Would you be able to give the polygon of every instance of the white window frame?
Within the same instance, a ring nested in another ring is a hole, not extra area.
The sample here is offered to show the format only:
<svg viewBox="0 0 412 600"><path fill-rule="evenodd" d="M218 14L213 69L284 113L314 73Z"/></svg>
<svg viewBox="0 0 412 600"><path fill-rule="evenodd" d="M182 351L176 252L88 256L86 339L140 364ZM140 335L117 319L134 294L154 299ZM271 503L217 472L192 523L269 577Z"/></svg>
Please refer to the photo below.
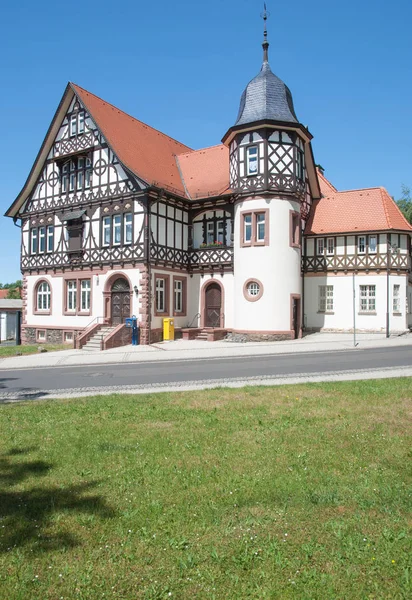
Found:
<svg viewBox="0 0 412 600"><path fill-rule="evenodd" d="M316 254L319 255L324 255L325 247L325 242L324 238L317 238L316 241Z"/></svg>
<svg viewBox="0 0 412 600"><path fill-rule="evenodd" d="M30 242L30 246L31 254L37 254L38 250L38 229L33 227L30 231L30 238L31 236Z"/></svg>
<svg viewBox="0 0 412 600"><path fill-rule="evenodd" d="M126 213L123 215L124 227L124 244L130 244L132 243L133 227L132 229L133 223L132 213Z"/></svg>
<svg viewBox="0 0 412 600"><path fill-rule="evenodd" d="M156 291L155 289L156 297L156 313L166 313L166 279L158 277L160 278L156 278Z"/></svg>
<svg viewBox="0 0 412 600"><path fill-rule="evenodd" d="M50 304L51 292L49 282L43 281L37 286L36 303L36 311L50 311Z"/></svg>
<svg viewBox="0 0 412 600"><path fill-rule="evenodd" d="M333 312L334 306L333 285L320 285L318 288L318 312L322 313L326 313Z"/></svg>
<svg viewBox="0 0 412 600"><path fill-rule="evenodd" d="M85 182L85 189L89 189L91 187L92 179L92 164L91 160L88 156L86 159Z"/></svg>
<svg viewBox="0 0 412 600"><path fill-rule="evenodd" d="M61 189L62 193L63 193L67 192L68 188L69 170L69 162L67 162L63 165L62 172L62 180Z"/></svg>
<svg viewBox="0 0 412 600"><path fill-rule="evenodd" d="M69 191L73 191L75 190L76 180L76 167L75 163L72 159L70 162L70 166L69 185Z"/></svg>
<svg viewBox="0 0 412 600"><path fill-rule="evenodd" d="M359 313L376 313L376 285L359 285Z"/></svg>
<svg viewBox="0 0 412 600"><path fill-rule="evenodd" d="M214 222L212 221L207 221L206 224L206 243L207 245L212 244L215 242L215 233Z"/></svg>
<svg viewBox="0 0 412 600"><path fill-rule="evenodd" d="M75 313L77 310L77 280L68 280L67 283L67 304L66 308L67 312L71 312Z"/></svg>
<svg viewBox="0 0 412 600"><path fill-rule="evenodd" d="M265 240L266 226L266 213L264 212L256 212L255 216L256 238L256 242L264 242ZM263 226L263 237L261 236L259 231L260 229L259 225ZM262 217L264 218L259 221L259 218L263 218Z"/></svg>
<svg viewBox="0 0 412 600"><path fill-rule="evenodd" d="M393 287L393 313L400 314L401 312L401 305L400 288L401 288L400 284L394 284Z"/></svg>
<svg viewBox="0 0 412 600"><path fill-rule="evenodd" d="M108 246L110 245L111 237L111 217L109 216L104 216L103 218L102 231L102 245L104 246Z"/></svg>
<svg viewBox="0 0 412 600"><path fill-rule="evenodd" d="M254 298L260 294L260 285L255 281L253 281L248 283L246 288L247 290L248 295L252 298Z"/></svg>
<svg viewBox="0 0 412 600"><path fill-rule="evenodd" d="M377 235L371 235L369 236L368 247L368 252L372 254L375 254L377 251L377 247L378 243L377 239ZM374 249L371 248L371 239L374 239L375 241Z"/></svg>
<svg viewBox="0 0 412 600"><path fill-rule="evenodd" d="M259 154L258 145L253 146L249 146L246 150L246 172L247 176L259 175ZM251 165L253 164L257 165L255 170L251 170Z"/></svg>
<svg viewBox="0 0 412 600"><path fill-rule="evenodd" d="M244 229L244 236L243 240L244 244L251 244L252 242L252 213L247 213L243 215L244 225L243 223ZM248 231L249 233L249 240L248 237Z"/></svg>
<svg viewBox="0 0 412 600"><path fill-rule="evenodd" d="M182 313L183 311L183 281L180 279L175 279L174 282L174 312L177 313Z"/></svg>
<svg viewBox="0 0 412 600"><path fill-rule="evenodd" d="M122 215L120 214L115 214L117 215L113 215L112 234L112 241L113 245L120 245L121 243L122 220ZM115 240L118 238L118 241Z"/></svg>
<svg viewBox="0 0 412 600"><path fill-rule="evenodd" d="M77 135L77 113L73 113L70 118L70 137L73 137Z"/></svg>
<svg viewBox="0 0 412 600"><path fill-rule="evenodd" d="M357 241L357 250L358 254L365 254L366 252L366 236L358 236ZM360 241L363 240L363 243ZM362 249L363 247L363 251Z"/></svg>
<svg viewBox="0 0 412 600"><path fill-rule="evenodd" d="M326 249L327 255L334 255L335 251L335 239L333 238L327 238Z"/></svg>
<svg viewBox="0 0 412 600"><path fill-rule="evenodd" d="M44 253L46 249L46 228L45 226L41 226L40 228L39 226L39 243L38 245L39 253Z"/></svg>
<svg viewBox="0 0 412 600"><path fill-rule="evenodd" d="M76 184L77 190L82 190L83 188L84 178L85 160L83 157L79 157L77 161L77 180Z"/></svg>
<svg viewBox="0 0 412 600"><path fill-rule="evenodd" d="M52 225L48 225L47 228L47 236L46 251L49 253L54 251L54 226Z"/></svg>
<svg viewBox="0 0 412 600"><path fill-rule="evenodd" d="M78 114L78 125L77 130L79 134L84 133L85 127L85 115L83 111L80 111Z"/></svg>
<svg viewBox="0 0 412 600"><path fill-rule="evenodd" d="M218 221L217 220L216 229L216 241L221 242L223 245L224 241L224 234L225 232L224 221L222 220Z"/></svg>
<svg viewBox="0 0 412 600"><path fill-rule="evenodd" d="M91 303L91 279L85 279L81 281L80 287L81 289L81 300L79 310L79 312L89 312Z"/></svg>

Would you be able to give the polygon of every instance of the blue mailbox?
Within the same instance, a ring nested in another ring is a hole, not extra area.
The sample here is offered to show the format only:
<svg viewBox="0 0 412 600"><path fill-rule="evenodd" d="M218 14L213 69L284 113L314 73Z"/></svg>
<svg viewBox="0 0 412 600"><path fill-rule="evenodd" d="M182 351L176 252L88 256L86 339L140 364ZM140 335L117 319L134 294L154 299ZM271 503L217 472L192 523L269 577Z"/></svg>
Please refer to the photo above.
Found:
<svg viewBox="0 0 412 600"><path fill-rule="evenodd" d="M126 328L132 328L133 326L133 318L126 318L125 321Z"/></svg>

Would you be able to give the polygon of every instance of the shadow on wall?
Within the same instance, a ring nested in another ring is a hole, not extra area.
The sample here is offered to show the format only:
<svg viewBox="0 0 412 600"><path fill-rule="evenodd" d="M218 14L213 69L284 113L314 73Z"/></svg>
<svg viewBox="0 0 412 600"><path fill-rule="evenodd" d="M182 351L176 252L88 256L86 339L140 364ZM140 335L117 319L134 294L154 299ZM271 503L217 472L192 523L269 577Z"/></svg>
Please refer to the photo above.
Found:
<svg viewBox="0 0 412 600"><path fill-rule="evenodd" d="M64 521L59 522L58 531L54 530L53 517L59 513L85 513L107 518L114 516L114 510L107 505L100 495L90 495L90 491L98 485L98 481L82 483L69 487L61 485L48 485L46 478L52 470L52 465L40 460L22 460L22 456L29 454L36 448L14 448L0 458L0 517L2 525L0 540L0 553L7 553L10 549L33 545L33 552L53 551L80 545L80 539L75 534L64 528ZM37 486L31 483L22 490L20 485L30 478L38 480ZM14 489L18 484L20 489Z"/></svg>
<svg viewBox="0 0 412 600"><path fill-rule="evenodd" d="M304 293L303 321L304 329L304 335L318 331L325 327L326 298L326 295L321 301L320 294L320 288L323 287L326 294L327 276L316 277L316 284L311 290L306 282L310 279L308 277L305 282ZM325 306L325 312L320 311L321 305L323 301Z"/></svg>

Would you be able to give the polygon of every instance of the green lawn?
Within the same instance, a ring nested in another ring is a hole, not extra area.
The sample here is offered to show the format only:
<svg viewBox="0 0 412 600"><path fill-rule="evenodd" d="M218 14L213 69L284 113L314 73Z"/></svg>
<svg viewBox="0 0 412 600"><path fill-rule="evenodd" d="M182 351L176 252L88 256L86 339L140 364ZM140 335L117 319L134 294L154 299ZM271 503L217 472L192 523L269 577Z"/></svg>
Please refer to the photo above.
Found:
<svg viewBox="0 0 412 600"><path fill-rule="evenodd" d="M38 353L39 346L50 352L53 351L66 350L73 349L73 344L42 344L40 343L35 345L26 345L14 346L0 345L0 357L6 357L15 356L21 354L31 354Z"/></svg>
<svg viewBox="0 0 412 600"><path fill-rule="evenodd" d="M128 396L117 395L66 401L44 401L0 406L0 598L5 600L88 599L285 599L399 599L412 597L411 534L411 412L412 378L363 382L216 390L200 392Z"/></svg>

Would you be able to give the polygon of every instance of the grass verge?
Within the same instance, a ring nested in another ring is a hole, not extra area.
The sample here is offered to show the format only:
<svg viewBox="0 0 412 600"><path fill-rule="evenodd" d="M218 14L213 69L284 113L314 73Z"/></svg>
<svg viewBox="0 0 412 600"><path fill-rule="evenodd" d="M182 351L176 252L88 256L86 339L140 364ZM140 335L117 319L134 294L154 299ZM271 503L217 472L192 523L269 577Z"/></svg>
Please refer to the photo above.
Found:
<svg viewBox="0 0 412 600"><path fill-rule="evenodd" d="M319 599L344 598L411 598L411 411L412 379L406 379L235 389L134 396L117 395L66 401L44 401L0 407L0 597L8 600L81 599L126 599L205 598L209 599L280 598Z"/></svg>
<svg viewBox="0 0 412 600"><path fill-rule="evenodd" d="M0 357L9 357L19 355L35 354L39 352L39 347L44 348L47 352L73 349L73 344L40 344L35 345L5 346L0 345Z"/></svg>

